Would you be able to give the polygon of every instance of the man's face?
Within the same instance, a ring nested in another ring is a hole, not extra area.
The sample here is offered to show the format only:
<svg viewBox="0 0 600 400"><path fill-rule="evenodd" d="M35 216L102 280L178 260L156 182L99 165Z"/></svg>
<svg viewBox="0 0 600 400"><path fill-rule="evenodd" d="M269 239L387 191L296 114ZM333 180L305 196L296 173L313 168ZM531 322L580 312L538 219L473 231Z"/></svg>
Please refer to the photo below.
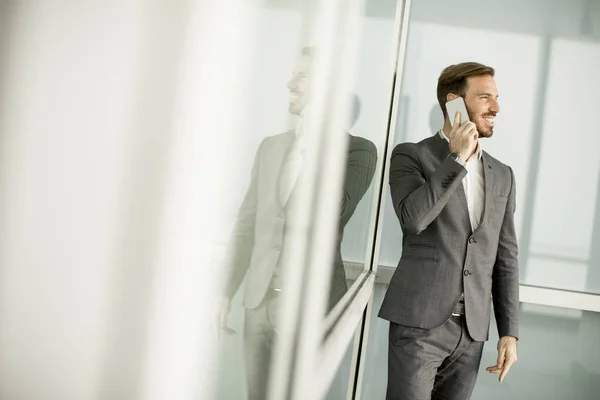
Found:
<svg viewBox="0 0 600 400"><path fill-rule="evenodd" d="M487 138L492 136L496 114L500 111L498 100L498 93L495 81L493 77L489 75L483 75L481 76L474 76L467 78L467 83L468 87L465 97L465 101L470 121L475 123L479 136Z"/></svg>
<svg viewBox="0 0 600 400"><path fill-rule="evenodd" d="M291 114L300 115L308 103L309 101L309 72L311 60L310 56L302 56L295 66L292 76L287 85L290 93L290 97L288 110Z"/></svg>

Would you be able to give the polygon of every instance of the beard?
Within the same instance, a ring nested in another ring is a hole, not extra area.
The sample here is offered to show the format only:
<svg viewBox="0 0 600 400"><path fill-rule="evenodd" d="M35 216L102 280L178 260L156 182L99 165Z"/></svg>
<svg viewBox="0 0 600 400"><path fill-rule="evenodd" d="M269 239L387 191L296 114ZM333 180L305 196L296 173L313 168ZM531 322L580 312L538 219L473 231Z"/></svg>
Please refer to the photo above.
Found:
<svg viewBox="0 0 600 400"><path fill-rule="evenodd" d="M493 131L494 127L492 126L483 125L482 120L487 117L495 117L497 113L490 113L490 112L482 114L479 117L467 108L467 112L469 116L469 120L475 123L479 138L488 138L493 136Z"/></svg>
<svg viewBox="0 0 600 400"><path fill-rule="evenodd" d="M288 103L288 112L293 115L301 115L307 105L307 99L306 99L304 94L298 94L296 98Z"/></svg>
<svg viewBox="0 0 600 400"><path fill-rule="evenodd" d="M288 105L288 112L293 115L301 115L302 112L304 108L304 106L300 104L293 103Z"/></svg>

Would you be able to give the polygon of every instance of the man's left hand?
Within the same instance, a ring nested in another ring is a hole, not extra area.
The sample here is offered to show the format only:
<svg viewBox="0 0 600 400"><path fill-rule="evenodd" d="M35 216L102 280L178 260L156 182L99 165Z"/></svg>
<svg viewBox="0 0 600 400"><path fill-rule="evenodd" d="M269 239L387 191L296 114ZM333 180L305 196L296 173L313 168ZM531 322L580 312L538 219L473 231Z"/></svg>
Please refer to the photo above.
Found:
<svg viewBox="0 0 600 400"><path fill-rule="evenodd" d="M510 336L504 336L499 339L497 347L498 352L497 365L491 366L485 369L490 373L495 374L500 374L499 381L501 384L511 367L517 360L517 338Z"/></svg>

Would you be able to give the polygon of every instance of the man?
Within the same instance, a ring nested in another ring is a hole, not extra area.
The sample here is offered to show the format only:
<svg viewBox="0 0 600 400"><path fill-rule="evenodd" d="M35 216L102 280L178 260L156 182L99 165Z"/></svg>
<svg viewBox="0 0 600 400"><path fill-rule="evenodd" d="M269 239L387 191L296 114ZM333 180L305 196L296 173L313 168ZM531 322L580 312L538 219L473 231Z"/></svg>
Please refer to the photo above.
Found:
<svg viewBox="0 0 600 400"><path fill-rule="evenodd" d="M452 400L469 399L474 387L481 359L484 341L488 339L491 299L493 303L499 336L497 364L486 369L491 373L498 374L501 383L517 357L519 289L518 280L517 244L514 225L515 197L515 182L512 169L483 151L483 138L492 138L495 117L500 110L493 68L477 63L470 62L448 66L440 75L437 87L437 98L445 117L444 126L437 134L418 143L404 143L397 146L392 153L389 182L393 204L403 232L403 253L380 310L379 316L390 321L387 398L407 400L436 399ZM445 103L460 96L464 98L471 123L460 124L460 115L448 115Z"/></svg>
<svg viewBox="0 0 600 400"><path fill-rule="evenodd" d="M218 318L219 329L229 333L235 332L227 326L226 320L231 301L246 274L245 294L243 302L246 309L244 338L246 378L249 399L265 400L266 396L272 349L277 332L277 311L280 291L285 290L281 277L285 266L281 265L282 255L293 244L286 241L286 220L294 201L294 187L302 168L304 147L303 132L308 113L310 94L310 69L313 57L313 48L304 48L288 86L290 92L289 113L300 116L300 122L295 130L266 138L261 144L255 158L250 184L240 209L229 254L229 275L225 297L222 301ZM329 308L333 307L347 290L346 278L340 250L340 242L344 227L369 186L375 171L377 154L376 148L370 141L348 134L348 147L345 178L343 188L337 248L332 275ZM355 96L352 103L353 111L349 125L353 125L358 115L360 104Z"/></svg>

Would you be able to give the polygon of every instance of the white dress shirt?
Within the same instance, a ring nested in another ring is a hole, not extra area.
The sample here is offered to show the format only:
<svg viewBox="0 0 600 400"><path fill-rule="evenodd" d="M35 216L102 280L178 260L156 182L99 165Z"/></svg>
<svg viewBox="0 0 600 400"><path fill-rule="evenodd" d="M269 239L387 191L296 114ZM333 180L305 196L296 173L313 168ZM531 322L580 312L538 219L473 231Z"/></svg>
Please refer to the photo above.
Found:
<svg viewBox="0 0 600 400"><path fill-rule="evenodd" d="M476 230L480 224L485 202L485 180L482 156L483 151L479 140L474 154L470 157L468 161L459 161L467 170L467 174L463 179L463 186L467 202L468 211L472 232ZM444 133L442 129L438 132L442 138L449 142L449 138ZM464 292L461 296L460 301L464 301ZM453 313L452 315L461 315Z"/></svg>
<svg viewBox="0 0 600 400"><path fill-rule="evenodd" d="M304 144L303 131L305 120L303 111L300 117L295 130L295 137L284 160L279 176L279 195L280 203L285 207L295 186L301 171L304 158Z"/></svg>
<svg viewBox="0 0 600 400"><path fill-rule="evenodd" d="M478 141L478 146L475 152L464 165L467 170L467 174L463 179L463 186L465 193L472 232L476 230L480 224L485 202L485 182L484 169L482 157L483 152L480 141ZM444 134L443 129L439 131L440 136L449 142L449 138Z"/></svg>

